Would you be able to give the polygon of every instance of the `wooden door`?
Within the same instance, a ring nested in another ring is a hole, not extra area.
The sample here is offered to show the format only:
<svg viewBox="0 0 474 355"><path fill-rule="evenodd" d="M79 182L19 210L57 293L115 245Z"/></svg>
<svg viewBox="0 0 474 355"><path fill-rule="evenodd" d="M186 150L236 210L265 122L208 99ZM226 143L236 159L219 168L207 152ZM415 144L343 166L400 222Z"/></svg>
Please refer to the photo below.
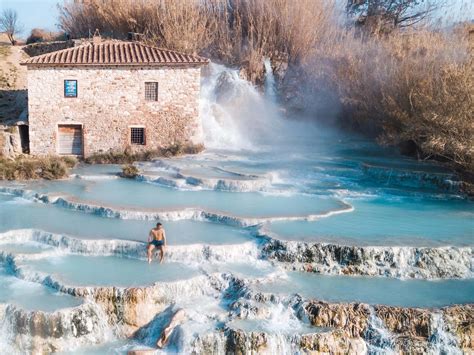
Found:
<svg viewBox="0 0 474 355"><path fill-rule="evenodd" d="M58 151L60 155L83 155L83 134L81 125L58 125Z"/></svg>

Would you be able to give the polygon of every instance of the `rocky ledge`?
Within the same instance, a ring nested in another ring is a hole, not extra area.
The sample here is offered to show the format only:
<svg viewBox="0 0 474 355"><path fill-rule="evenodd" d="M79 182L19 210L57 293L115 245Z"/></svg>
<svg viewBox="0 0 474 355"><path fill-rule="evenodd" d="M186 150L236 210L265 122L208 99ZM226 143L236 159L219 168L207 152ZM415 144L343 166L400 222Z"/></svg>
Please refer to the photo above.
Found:
<svg viewBox="0 0 474 355"><path fill-rule="evenodd" d="M262 252L263 256L269 259L278 261L284 266L289 269L327 274L339 274L377 276L384 276L402 278L437 279L442 278L470 278L474 276L474 249L470 247L417 247L375 246L352 246L324 243L311 243L270 239L264 246Z"/></svg>
<svg viewBox="0 0 474 355"><path fill-rule="evenodd" d="M10 305L0 306L0 328L7 329L12 338L7 341L19 348L31 351L49 352L70 349L85 345L103 343L109 335L120 338L133 337L139 341L144 336L153 338L154 345L160 339L167 326L170 331L165 340L172 344L186 342L180 349L197 354L214 354L231 353L235 354L289 352L364 353L373 349L382 349L405 353L438 353L448 350L470 352L474 351L474 304L452 306L436 309L409 308L357 303L329 303L316 300L305 300L296 295L285 299L269 293L254 292L246 281L227 274L201 276L190 280L168 283L162 283L143 288L89 287L67 287L52 283L61 291L85 299L85 303L81 306L50 313L25 311ZM191 308L184 309L182 319L171 328L170 322L157 326L156 319L160 318L169 319L166 315L174 305L189 297L194 298L209 297L216 300L220 299L229 304L216 326L212 325L216 319L211 319L209 331L194 332L186 328L193 319L185 315L200 312ZM254 320L268 322L276 308L291 315L296 322L307 325L309 331L284 333L241 329L233 324L233 320ZM184 340L182 334L188 334Z"/></svg>
<svg viewBox="0 0 474 355"><path fill-rule="evenodd" d="M337 330L331 330L306 334L290 336L284 336L277 334L272 334L261 331L246 331L226 327L223 331L197 336L194 340L189 350L195 354L233 354L237 355L252 354L305 353L327 353L331 354L344 353L349 353L358 354L365 353L367 349L365 342L360 338L349 338L343 331Z"/></svg>
<svg viewBox="0 0 474 355"><path fill-rule="evenodd" d="M40 354L53 352L90 344L95 344L104 341L109 333L109 329L103 309L94 303L87 302L77 307L64 309L51 313L39 311L28 311L13 305L0 304L0 332L2 340L2 346L6 346L5 353L16 353L17 349Z"/></svg>
<svg viewBox="0 0 474 355"><path fill-rule="evenodd" d="M311 323L316 326L332 327L343 330L349 337L364 338L368 344L378 347L382 347L382 342L389 349L404 353L425 353L449 347L469 353L474 351L474 305L451 306L439 309L428 309L393 307L380 305L376 306L370 306L366 304L352 303L331 304L319 301L310 301L304 304L304 311Z"/></svg>

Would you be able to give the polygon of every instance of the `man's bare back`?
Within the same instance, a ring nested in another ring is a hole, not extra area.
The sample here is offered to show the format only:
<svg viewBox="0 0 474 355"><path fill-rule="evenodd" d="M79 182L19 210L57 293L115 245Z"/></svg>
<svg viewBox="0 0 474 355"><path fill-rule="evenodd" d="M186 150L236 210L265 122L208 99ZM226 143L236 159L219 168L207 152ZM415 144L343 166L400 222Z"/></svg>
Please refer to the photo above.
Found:
<svg viewBox="0 0 474 355"><path fill-rule="evenodd" d="M166 234L164 229L161 223L157 223L156 228L153 228L150 232L148 238L147 254L148 258L148 263L151 263L153 250L156 248L160 250L160 263L164 262L163 261L164 255L164 250L166 246Z"/></svg>

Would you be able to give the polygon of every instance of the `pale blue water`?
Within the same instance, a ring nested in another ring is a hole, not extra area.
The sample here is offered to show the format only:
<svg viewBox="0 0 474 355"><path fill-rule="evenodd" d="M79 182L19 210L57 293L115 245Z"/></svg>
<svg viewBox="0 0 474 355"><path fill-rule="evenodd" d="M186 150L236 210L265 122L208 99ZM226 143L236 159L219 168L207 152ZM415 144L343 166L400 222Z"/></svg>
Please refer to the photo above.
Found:
<svg viewBox="0 0 474 355"><path fill-rule="evenodd" d="M31 242L27 242L23 243L8 243L0 244L0 250L8 253L19 254L35 254L40 253L44 251L51 250L54 248L52 247L41 243Z"/></svg>
<svg viewBox="0 0 474 355"><path fill-rule="evenodd" d="M403 280L378 277L344 276L328 276L310 273L294 272L288 272L288 279L280 279L274 282L263 283L256 286L258 291L285 294L300 294L305 298L322 300L330 302L360 302L372 304L382 304L394 306L415 307L440 307L452 304L469 303L474 301L474 279L460 280L441 280L437 281L417 280Z"/></svg>
<svg viewBox="0 0 474 355"><path fill-rule="evenodd" d="M0 266L0 303L7 303L14 304L26 310L39 310L47 312L51 312L59 309L73 307L80 305L83 301L79 298L76 298L66 294L60 293L55 290L39 284L22 280L19 279L7 273L5 269Z"/></svg>
<svg viewBox="0 0 474 355"><path fill-rule="evenodd" d="M296 216L311 214L317 214L336 209L341 208L341 204L333 198L298 194L275 196L249 192L241 193L210 191L182 191L169 188L126 179L90 181L76 179L68 181L60 181L35 183L27 185L37 191L51 193L61 193L71 195L80 199L108 206L153 209L180 210L192 207L221 212L228 214L244 217Z"/></svg>
<svg viewBox="0 0 474 355"><path fill-rule="evenodd" d="M68 255L64 256L47 257L47 259L29 260L21 263L20 265L28 269L54 275L55 277L68 285L75 286L116 286L129 287L144 286L152 284L156 282L168 282L188 279L199 274L198 270L182 264L169 262L160 264L155 260L150 264L143 260L110 256L91 256Z"/></svg>
<svg viewBox="0 0 474 355"><path fill-rule="evenodd" d="M37 229L59 234L61 233L86 239L120 239L140 241L146 241L150 230L156 225L155 221L124 220L104 218L95 215L72 211L45 204L32 203L12 196L0 194L0 232L16 229L30 228ZM248 230L237 228L215 223L184 220L183 221L163 222L168 236L168 244L175 245L203 243L208 244L236 244L255 239Z"/></svg>
<svg viewBox="0 0 474 355"><path fill-rule="evenodd" d="M463 200L427 200L411 199L406 198L385 199L379 198L357 199L348 201L356 208L353 212L318 220L313 222L299 221L275 222L269 225L269 229L282 239L289 240L337 242L346 244L393 245L412 245L421 246L448 245L467 246L474 245L474 211L469 211L473 203Z"/></svg>
<svg viewBox="0 0 474 355"><path fill-rule="evenodd" d="M288 138L285 144L250 152L210 151L202 155L166 160L167 164L188 173L212 178L219 177L231 178L239 174L258 175L273 181L267 193L182 190L148 183L114 178L120 166L80 166L75 172L85 179L35 182L19 185L40 192L65 193L81 200L122 208L178 210L191 207L198 207L233 215L251 217L276 216L303 216L339 210L345 201L353 206L354 211L330 216L312 222L298 221L273 222L267 227L284 239L378 245L474 245L473 202L446 188L451 174L433 163L424 164L402 157L390 150L381 149L360 139L336 139L331 135L310 141L304 138L308 133L301 133L301 139L296 135ZM333 277L294 274L289 283L273 284L271 290L285 292L301 292L307 297L338 301L357 301L416 306L436 306L474 301L473 280L404 281L381 278ZM144 261L114 257L70 256L21 261L26 267L51 274L72 285L105 285L128 286L146 285L154 282L186 279L205 272L228 272L242 277L265 278L272 274L272 268L252 263L206 263L201 270L180 264L148 265ZM149 230L155 222L106 218L0 194L0 232L23 228L32 228L89 239L119 239L145 241ZM217 223L190 221L164 222L170 244L238 244L253 240L252 230L227 226ZM17 252L35 252L22 246ZM428 174L434 175L435 179L427 179ZM146 165L153 170L153 162ZM9 250L15 252L13 245Z"/></svg>

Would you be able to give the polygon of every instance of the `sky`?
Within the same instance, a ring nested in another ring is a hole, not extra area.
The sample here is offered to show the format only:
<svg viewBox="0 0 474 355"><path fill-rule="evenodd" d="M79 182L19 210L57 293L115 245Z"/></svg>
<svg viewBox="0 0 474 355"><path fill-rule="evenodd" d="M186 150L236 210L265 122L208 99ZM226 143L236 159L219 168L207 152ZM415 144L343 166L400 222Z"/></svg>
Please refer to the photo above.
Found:
<svg viewBox="0 0 474 355"><path fill-rule="evenodd" d="M19 37L26 38L34 27L43 28L52 31L58 30L57 25L59 12L58 14L57 4L65 2L62 0L0 0L0 10L8 8L15 9L18 13L19 21L23 26L23 31ZM472 0L446 0L454 5L451 7L446 7L439 11L439 16L452 18L452 21L465 20L470 20L474 19L474 6Z"/></svg>
<svg viewBox="0 0 474 355"><path fill-rule="evenodd" d="M33 28L43 28L52 31L56 31L59 13L57 7L57 3L63 3L63 1L57 0L0 0L0 9L13 9L17 11L19 21L23 26L23 30L19 37L26 38Z"/></svg>

